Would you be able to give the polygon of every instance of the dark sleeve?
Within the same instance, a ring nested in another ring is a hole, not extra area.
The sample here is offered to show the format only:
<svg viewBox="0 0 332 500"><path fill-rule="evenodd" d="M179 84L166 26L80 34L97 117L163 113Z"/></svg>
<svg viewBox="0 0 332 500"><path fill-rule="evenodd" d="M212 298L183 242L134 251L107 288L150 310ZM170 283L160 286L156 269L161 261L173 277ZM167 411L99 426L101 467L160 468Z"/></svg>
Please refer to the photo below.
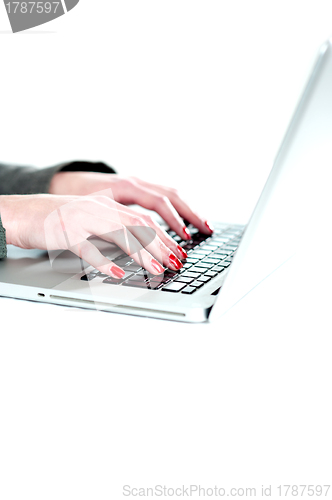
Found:
<svg viewBox="0 0 332 500"><path fill-rule="evenodd" d="M17 194L29 194L48 193L50 184L52 179L55 174L61 171L78 171L89 172L116 173L114 169L104 163L100 162L75 161L45 168L41 168L22 166L0 164L0 195Z"/></svg>
<svg viewBox="0 0 332 500"><path fill-rule="evenodd" d="M7 256L6 237L5 229L3 228L1 220L1 215L0 218L0 259L4 258Z"/></svg>
<svg viewBox="0 0 332 500"><path fill-rule="evenodd" d="M61 171L79 171L88 172L117 173L114 169L104 163L100 162L75 161L57 165L52 167L42 168L0 164L0 195L21 194L29 194L48 193L50 184L52 179L55 174ZM2 225L0 216L0 259L6 257L7 253L5 228Z"/></svg>

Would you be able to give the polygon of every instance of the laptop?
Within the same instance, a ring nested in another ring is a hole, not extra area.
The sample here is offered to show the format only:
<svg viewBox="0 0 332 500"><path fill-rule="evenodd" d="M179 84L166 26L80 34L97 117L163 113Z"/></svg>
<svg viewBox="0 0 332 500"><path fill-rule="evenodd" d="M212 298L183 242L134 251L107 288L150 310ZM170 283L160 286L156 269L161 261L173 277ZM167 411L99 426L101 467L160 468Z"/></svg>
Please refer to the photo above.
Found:
<svg viewBox="0 0 332 500"><path fill-rule="evenodd" d="M224 223L211 219L216 231L210 236L205 235L189 224L191 240L182 241L180 237L165 227L169 233L187 252L188 258L183 261L184 267L177 272L166 270L162 276L151 276L117 246L96 238L95 243L102 252L126 271L124 278L117 280L102 274L66 250L52 260L46 251L26 250L8 246L8 258L0 261L0 295L9 297L49 303L186 322L203 322L213 320L225 312L296 253L306 240L305 233L309 226L313 232L317 214L311 204L313 194L318 199L325 199L325 194L319 197L320 189L324 194L324 173L330 171L332 163L332 39L322 44L313 68L281 145L272 169L250 219L246 225Z"/></svg>

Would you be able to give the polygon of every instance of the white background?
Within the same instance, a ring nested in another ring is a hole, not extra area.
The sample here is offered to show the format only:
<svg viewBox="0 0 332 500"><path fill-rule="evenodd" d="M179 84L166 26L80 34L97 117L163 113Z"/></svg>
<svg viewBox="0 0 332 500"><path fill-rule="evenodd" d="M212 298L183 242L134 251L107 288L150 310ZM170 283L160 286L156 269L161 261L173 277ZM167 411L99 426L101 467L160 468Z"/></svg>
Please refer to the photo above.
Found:
<svg viewBox="0 0 332 500"><path fill-rule="evenodd" d="M0 499L121 499L123 483L138 486L197 484L236 487L287 484L331 484L330 326L326 321L330 301L316 290L316 302L298 300L295 286L269 296L266 282L227 314L219 325L185 325L1 299L1 314L9 323L1 325L0 366L1 393L0 436ZM77 158L107 161L125 175L135 175L182 188L209 218L217 209L222 221L246 222L263 185L320 44L332 34L332 4L327 1L232 2L218 1L81 1L75 9L58 20L25 33L11 35L4 5L0 5L1 87L1 161L42 166Z"/></svg>
<svg viewBox="0 0 332 500"><path fill-rule="evenodd" d="M329 1L301 2L292 0L275 2L175 1L81 1L75 10L49 24L21 34L11 35L4 5L0 11L1 51L1 161L17 162L43 166L72 159L102 159L125 175L132 174L184 188L184 183L191 182L192 203L202 206L202 213L211 216L218 207L221 220L246 223L269 171L320 44L331 35L331 6Z"/></svg>

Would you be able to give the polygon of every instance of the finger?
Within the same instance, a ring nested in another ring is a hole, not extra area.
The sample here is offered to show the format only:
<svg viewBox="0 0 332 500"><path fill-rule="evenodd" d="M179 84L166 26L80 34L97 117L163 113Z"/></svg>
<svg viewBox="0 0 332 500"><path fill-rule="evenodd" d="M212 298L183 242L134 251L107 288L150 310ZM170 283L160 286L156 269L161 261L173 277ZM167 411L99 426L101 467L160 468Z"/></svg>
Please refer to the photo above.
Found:
<svg viewBox="0 0 332 500"><path fill-rule="evenodd" d="M167 223L171 229L173 229L182 239L187 240L191 239L190 234L178 212L175 209L167 197L153 190L137 184L137 188L135 191L135 202L145 208L156 211Z"/></svg>
<svg viewBox="0 0 332 500"><path fill-rule="evenodd" d="M91 242L87 241L88 237L94 235L99 236L105 240L114 242L125 252L133 258L138 264L146 269L152 274L161 274L165 271L160 263L146 250L142 246L138 240L128 231L124 225L119 222L122 218L127 217L127 224L131 217L117 209L110 209L107 205L103 203L107 198L103 197L98 202L92 198L86 198L73 206L67 206L67 211L65 219L67 219L67 225L71 227L73 216L79 214L80 226L79 236L72 228L66 231L68 248L74 253L84 259L99 270L105 269L105 273L112 275L113 270L117 278L119 274L123 274L118 266L113 269L107 267L110 261L103 256L99 251ZM67 229L62 215L62 230Z"/></svg>
<svg viewBox="0 0 332 500"><path fill-rule="evenodd" d="M168 233L151 217L147 215L143 215L142 217L147 224L155 231L158 237L168 249L169 249L176 255L178 259L182 260L187 258L187 253Z"/></svg>
<svg viewBox="0 0 332 500"><path fill-rule="evenodd" d="M102 273L114 277L112 278L120 279L125 276L125 271L103 255L101 253L90 241L86 240L81 242L74 245L69 248L71 251L96 269Z"/></svg>
<svg viewBox="0 0 332 500"><path fill-rule="evenodd" d="M99 236L107 241L111 241L117 244L125 252L129 255L140 265L153 274L164 272L164 268L159 264L161 263L171 269L178 270L184 266L173 252L169 249L157 235L155 230L151 227L140 217L135 214L134 216L125 212L119 212L118 214L123 224L120 229L114 230L108 233L100 233L101 227L98 232ZM109 228L109 221L103 220L103 226L106 224Z"/></svg>
<svg viewBox="0 0 332 500"><path fill-rule="evenodd" d="M132 255L135 260L138 259L143 247L145 247L148 253L155 257L158 262L174 270L178 270L184 266L179 259L184 259L187 255L177 243L170 237L148 217L143 217L135 211L112 201L110 204L111 208L103 207L102 212L99 207L92 207L95 214L103 215L102 219L109 229L111 219L114 234L109 234L107 238L110 238L127 253ZM140 257L139 264L146 268L146 263L147 255L143 252ZM94 235L97 228L94 221L90 221L91 228L94 228ZM129 229L128 235L130 242L125 240L126 231L125 228ZM164 233L164 239L166 243L156 234L158 230L159 234ZM103 237L102 228L98 228L98 236ZM168 248L167 244L171 243L172 249ZM154 261L152 266L157 267ZM144 265L140 262L143 258ZM163 272L164 268L162 271L158 268L159 272ZM139 247L136 241L140 242ZM132 239L133 234L136 239ZM154 224L155 227L150 227ZM129 248L127 243L130 243ZM113 222L115 220L120 222Z"/></svg>
<svg viewBox="0 0 332 500"><path fill-rule="evenodd" d="M175 242L175 241L153 218L144 214L140 214L136 211L127 206L125 206L116 202L107 196L107 190L105 195L101 194L93 198L97 200L97 205L88 208L90 212L100 215L100 205L107 206L113 211L110 218L120 221L126 225L134 222L126 220L120 217L124 214L130 215L136 218L139 215L151 227L156 231L158 237L173 253L176 258L181 259L187 259L187 254L183 248ZM180 219L182 224L185 228L184 222ZM163 261L167 266L167 261ZM183 235L179 236L183 239Z"/></svg>
<svg viewBox="0 0 332 500"><path fill-rule="evenodd" d="M85 198L79 209L84 212L85 227L88 229L88 236L92 234L99 236L108 241L114 242L136 261L140 265L144 267L153 274L159 274L165 271L161 263L174 270L180 269L183 265L177 257L156 234L156 232L135 212L120 204L110 200L105 196L100 195L92 198ZM177 248L176 243L169 237L172 242L174 247ZM130 226L132 232L128 231L125 226ZM183 251L181 257L184 258ZM147 247L145 251L143 247Z"/></svg>
<svg viewBox="0 0 332 500"><path fill-rule="evenodd" d="M208 222L205 218L200 217L197 213L193 211L190 207L180 196L177 192L169 193L169 198L172 204L178 213L186 220L194 226L199 229L199 231L205 234L212 234L214 230L212 224Z"/></svg>
<svg viewBox="0 0 332 500"><path fill-rule="evenodd" d="M99 217L92 217L87 214L85 218L85 224L90 234L98 236L106 241L113 242L132 258L134 259L136 263L143 267L152 274L162 274L165 270L161 264L147 251L132 233L123 225L105 218ZM121 217L125 217L124 213Z"/></svg>
<svg viewBox="0 0 332 500"><path fill-rule="evenodd" d="M157 256L158 260L171 269L176 271L183 267L183 265L179 259L176 256L165 244L157 235L155 230L145 223L143 226L144 220L142 222L133 226L127 227L130 231L136 238L152 255Z"/></svg>
<svg viewBox="0 0 332 500"><path fill-rule="evenodd" d="M159 185L154 185L141 180L135 178L135 182L143 187L154 190L160 194L167 197L181 217L196 227L202 232L206 234L210 234L213 232L213 228L212 224L208 222L206 218L202 217L193 210L191 208L187 202L180 196L177 190L172 188Z"/></svg>
<svg viewBox="0 0 332 500"><path fill-rule="evenodd" d="M173 252L178 259L187 259L187 254L185 251L151 216L144 214L138 214L138 212L134 210L129 207L125 207L121 206L121 212L123 212L134 217L140 216L147 226L151 227L155 232L158 237L166 246L169 249ZM128 222L128 220L126 221L122 220L123 223ZM137 222L139 226L142 222Z"/></svg>
<svg viewBox="0 0 332 500"><path fill-rule="evenodd" d="M165 270L160 263L165 259L162 259L160 253L157 261L150 252L142 246L140 242L131 232L128 228L124 228L122 234L114 231L98 235L106 241L112 241L117 245L135 261L139 265L147 270L150 274L162 274Z"/></svg>

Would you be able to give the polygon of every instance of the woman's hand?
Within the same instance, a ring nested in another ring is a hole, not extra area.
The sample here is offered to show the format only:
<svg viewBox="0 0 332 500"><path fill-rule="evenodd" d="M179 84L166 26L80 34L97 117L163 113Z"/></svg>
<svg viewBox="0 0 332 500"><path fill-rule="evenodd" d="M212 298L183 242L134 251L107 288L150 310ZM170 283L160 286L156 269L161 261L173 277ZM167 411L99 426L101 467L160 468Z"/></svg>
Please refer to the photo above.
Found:
<svg viewBox="0 0 332 500"><path fill-rule="evenodd" d="M179 259L186 259L186 253L159 225L150 218L114 201L107 196L100 195L92 196L59 196L47 195L18 195L0 196L0 211L3 224L6 230L7 244L12 244L26 249L61 250L68 249L104 274L119 278L124 277L124 271L106 258L88 238L92 236L97 236L105 240L116 244L139 264L153 274L160 274L164 272L164 266L177 271L183 266Z"/></svg>
<svg viewBox="0 0 332 500"><path fill-rule="evenodd" d="M185 201L181 197L176 189L153 184L141 180L135 177L123 178L116 174L111 174L87 172L59 172L53 178L50 188L50 194L75 195L86 195L103 191L108 192L110 197L115 201L122 204L136 204L148 209L156 211L177 234L184 240L190 239L190 235L182 219L184 219L191 223L203 233L208 234L212 233L213 229L206 220L193 211Z"/></svg>

